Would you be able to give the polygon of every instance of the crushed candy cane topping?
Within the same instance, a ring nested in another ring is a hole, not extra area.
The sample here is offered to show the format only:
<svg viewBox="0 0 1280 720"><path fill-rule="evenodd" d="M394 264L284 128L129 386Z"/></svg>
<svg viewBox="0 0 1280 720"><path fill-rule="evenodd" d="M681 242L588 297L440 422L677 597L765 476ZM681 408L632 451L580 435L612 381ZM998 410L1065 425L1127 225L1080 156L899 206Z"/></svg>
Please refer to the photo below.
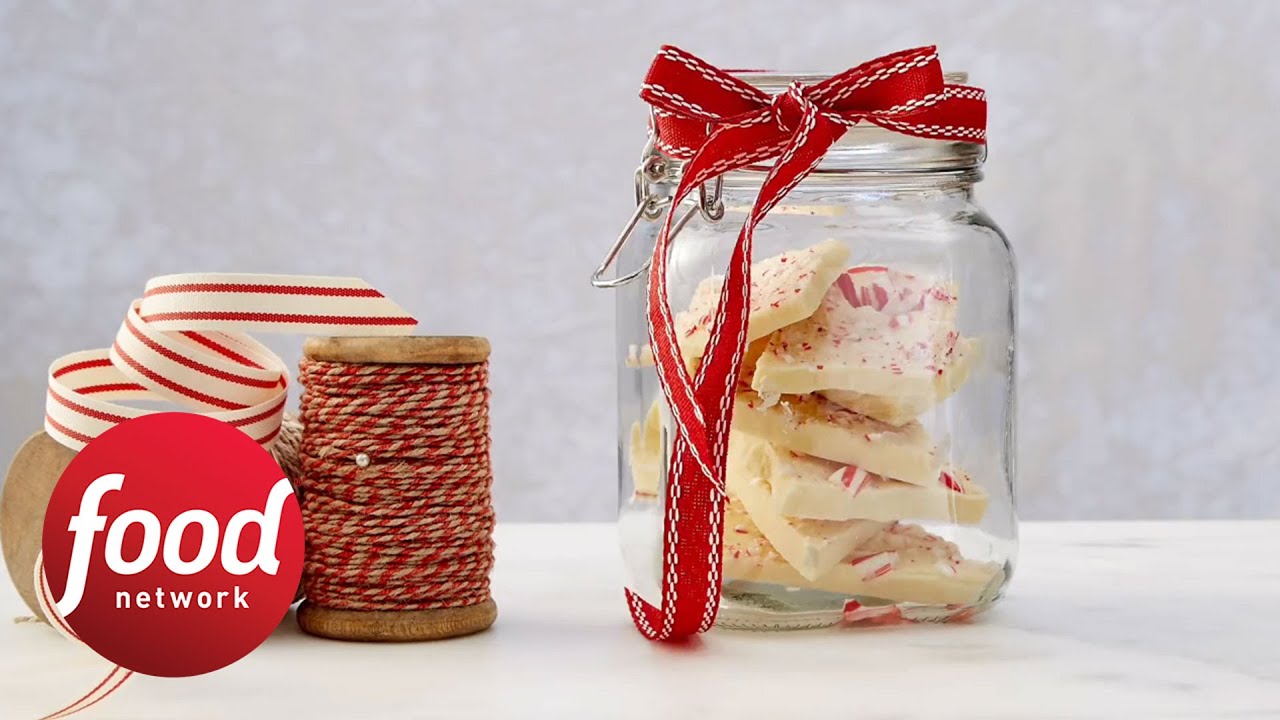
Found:
<svg viewBox="0 0 1280 720"><path fill-rule="evenodd" d="M940 280L878 266L863 266L844 271L827 293L818 312L807 320L782 329L768 350L773 357L788 363L827 360L885 371L895 375L942 375L954 356L960 336L953 328L958 299L956 293ZM811 341L820 337L823 343L817 347Z"/></svg>

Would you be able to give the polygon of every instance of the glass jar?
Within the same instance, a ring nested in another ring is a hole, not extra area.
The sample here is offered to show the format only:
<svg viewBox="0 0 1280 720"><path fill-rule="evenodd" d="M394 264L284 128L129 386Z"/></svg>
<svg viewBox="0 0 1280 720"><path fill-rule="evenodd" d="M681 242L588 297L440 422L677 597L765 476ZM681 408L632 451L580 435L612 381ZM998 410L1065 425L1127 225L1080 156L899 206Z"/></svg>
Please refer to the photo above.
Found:
<svg viewBox="0 0 1280 720"><path fill-rule="evenodd" d="M986 147L980 144L920 139L860 124L847 131L816 168L768 214L755 232L748 350L735 403L727 459L722 598L717 623L728 628L769 629L968 618L998 600L1011 575L1017 549L1014 501L1014 259L1006 238L973 199ZM657 606L662 562L662 509L672 422L660 391L646 329L646 273L616 286L620 483L619 525L630 589ZM692 367L700 357L730 251L768 168L753 167L727 174L690 201L689 220L673 242L668 271L669 296L684 359ZM645 268L652 252L661 206L678 181L681 163L655 150L652 135L637 176L635 231L616 258L620 268ZM822 77L751 72L736 75L773 95L795 80L810 84ZM964 82L963 74L948 74L948 82Z"/></svg>

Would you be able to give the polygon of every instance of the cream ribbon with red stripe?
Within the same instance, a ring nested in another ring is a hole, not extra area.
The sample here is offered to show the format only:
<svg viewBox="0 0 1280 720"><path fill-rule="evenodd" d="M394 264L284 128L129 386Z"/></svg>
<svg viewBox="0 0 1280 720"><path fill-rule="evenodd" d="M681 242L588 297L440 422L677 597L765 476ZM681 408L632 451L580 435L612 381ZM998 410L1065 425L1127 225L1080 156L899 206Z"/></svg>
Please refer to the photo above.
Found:
<svg viewBox="0 0 1280 720"><path fill-rule="evenodd" d="M64 718L87 709L104 699L115 691L135 673L116 664L102 681L80 697L57 711L42 716L39 720L52 720ZM48 621L61 635L82 646L84 643L58 612L44 570L42 554L38 554L34 574L37 602Z"/></svg>
<svg viewBox="0 0 1280 720"><path fill-rule="evenodd" d="M111 348L76 352L56 359L49 368L45 431L59 443L77 451L108 429L131 418L164 410L121 404L125 401L164 401L234 425L265 447L270 447L280 432L291 374L281 358L246 332L379 336L409 334L418 322L391 300L359 278L244 274L180 274L155 277L147 283L142 298L131 302ZM102 682L76 701L42 719L64 718L92 706L119 688L134 672L117 665ZM47 581L41 554L34 568L38 602L46 617L58 632L78 643L83 643L58 611Z"/></svg>
<svg viewBox="0 0 1280 720"><path fill-rule="evenodd" d="M380 336L409 334L418 322L399 306L359 278L240 274L183 274L155 277L147 283L143 297L131 303L111 348L72 353L53 361L49 371L45 427L51 438L77 451L107 429L125 420L161 410L124 405L121 401L162 400L229 423L268 448L279 434L290 377L280 357L246 333L250 332Z"/></svg>

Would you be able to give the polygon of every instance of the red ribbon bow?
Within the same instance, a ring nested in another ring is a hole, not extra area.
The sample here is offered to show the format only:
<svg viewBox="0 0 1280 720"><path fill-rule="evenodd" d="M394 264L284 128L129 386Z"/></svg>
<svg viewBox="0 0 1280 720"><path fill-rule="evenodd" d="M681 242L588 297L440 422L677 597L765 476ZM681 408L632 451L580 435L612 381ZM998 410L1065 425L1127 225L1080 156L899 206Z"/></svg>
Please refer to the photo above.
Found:
<svg viewBox="0 0 1280 720"><path fill-rule="evenodd" d="M753 231L762 218L814 169L831 146L852 126L865 121L902 134L934 139L985 143L985 95L981 89L945 83L935 48L926 47L889 54L809 86L793 82L785 92L774 97L676 47L664 46L655 57L640 94L655 110L655 145L663 153L687 161L656 243L650 272L648 308L649 332L662 390L673 415L674 432L666 487L660 608L626 591L634 622L644 636L656 640L680 639L709 629L718 611L722 564L725 456L735 388L743 358L749 310ZM702 362L692 378L681 357L667 293L667 263L673 219L681 202L693 189L729 171L776 158L737 238Z"/></svg>

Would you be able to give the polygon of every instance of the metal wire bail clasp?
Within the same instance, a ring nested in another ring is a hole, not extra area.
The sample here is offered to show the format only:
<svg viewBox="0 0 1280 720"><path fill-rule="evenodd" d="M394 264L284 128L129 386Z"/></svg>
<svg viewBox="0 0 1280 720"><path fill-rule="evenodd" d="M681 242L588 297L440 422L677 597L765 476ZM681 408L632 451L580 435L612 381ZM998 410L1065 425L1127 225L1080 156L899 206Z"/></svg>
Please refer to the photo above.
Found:
<svg viewBox="0 0 1280 720"><path fill-rule="evenodd" d="M648 256L639 269L607 279L603 276L613 264L642 219L648 222L658 221L671 203L671 196L655 193L655 187L671 178L670 161L655 149L654 137L651 133L644 152L644 159L635 172L634 181L636 209L596 270L592 273L591 280L593 286L605 289L617 288L627 284L649 271L652 259ZM686 226L696 212L701 212L704 218L710 222L720 221L724 214L724 206L721 198L723 178L718 176L714 184L714 193L709 197L705 184L700 186L699 203L689 209L675 221L670 234L672 240Z"/></svg>

